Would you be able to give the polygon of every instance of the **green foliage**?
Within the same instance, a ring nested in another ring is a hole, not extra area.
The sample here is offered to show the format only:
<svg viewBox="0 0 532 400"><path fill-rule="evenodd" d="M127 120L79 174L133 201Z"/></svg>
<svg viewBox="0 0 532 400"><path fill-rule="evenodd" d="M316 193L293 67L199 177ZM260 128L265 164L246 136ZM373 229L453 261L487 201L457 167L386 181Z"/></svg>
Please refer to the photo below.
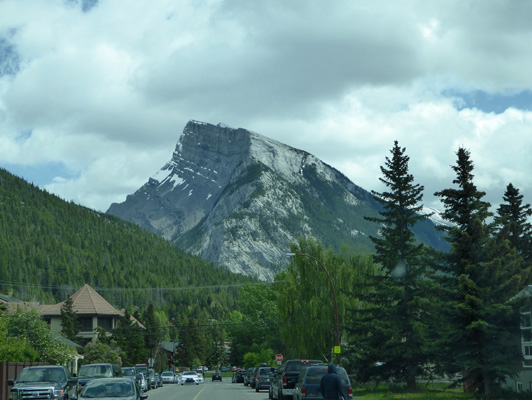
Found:
<svg viewBox="0 0 532 400"><path fill-rule="evenodd" d="M84 358L82 359L80 364L107 363L114 363L122 366L122 360L120 354L120 349L114 344L108 344L98 341L96 342L91 342L86 345L83 351Z"/></svg>
<svg viewBox="0 0 532 400"><path fill-rule="evenodd" d="M363 298L365 302L364 307L353 310L357 324L350 329L354 336L356 345L353 349L357 360L353 362L359 381L394 379L407 382L408 387L413 390L416 386L416 378L430 359L427 334L431 319L429 294L431 284L427 272L427 261L424 256L423 246L416 243L413 227L425 217L420 214L423 187L414 183L414 179L408 170L409 157L405 153L405 148L401 148L396 140L391 151L392 157L386 159L385 166L380 168L384 176L380 179L388 190L381 193L372 192L383 206L380 217L369 219L382 225L380 236L370 238L375 244L376 251L375 260L381 263L386 273L372 279L371 288ZM374 367L377 363L381 364L378 368Z"/></svg>
<svg viewBox="0 0 532 400"><path fill-rule="evenodd" d="M225 320L228 337L231 342L231 352L229 360L232 365L243 365L245 353L261 353L262 350L270 352L279 351L282 345L278 334L279 330L280 322L277 306L277 293L267 284L259 285L247 285L242 288L239 304L240 311L236 311L230 314Z"/></svg>
<svg viewBox="0 0 532 400"><path fill-rule="evenodd" d="M6 315L2 317L1 323L0 336L2 336L2 330L7 338L3 352L9 357L17 357L21 356L23 358L15 361L35 361L46 362L56 364L62 364L72 360L76 354L75 350L62 343L56 338L54 338L47 323L41 320L39 312L35 309L23 310L20 308L12 315ZM12 348L13 345L20 345L20 352L16 351L14 352ZM4 347L0 344L0 348Z"/></svg>
<svg viewBox="0 0 532 400"><path fill-rule="evenodd" d="M148 350L145 346L144 338L145 330L141 328L136 324L131 322L130 315L126 310L125 316L119 323L118 327L112 331L112 336L113 340L121 350L122 364L128 366L138 364L148 359Z"/></svg>
<svg viewBox="0 0 532 400"><path fill-rule="evenodd" d="M30 362L37 361L39 354L24 338L9 336L7 326L9 317L0 312L0 360L4 362Z"/></svg>
<svg viewBox="0 0 532 400"><path fill-rule="evenodd" d="M78 331L77 316L73 309L73 301L71 296L68 296L63 305L60 311L61 316L62 330L64 336L70 340L75 342Z"/></svg>
<svg viewBox="0 0 532 400"><path fill-rule="evenodd" d="M247 277L230 272L184 252L164 239L120 219L67 202L47 193L0 168L0 273L0 293L8 293L13 297L23 300L52 304L62 301L84 284L89 284L116 308L143 312L151 302L158 313L163 311L168 320L176 320L194 315L193 309L198 308L211 318L221 321L230 310L236 309L239 295L238 285L252 281Z"/></svg>
<svg viewBox="0 0 532 400"><path fill-rule="evenodd" d="M258 352L249 352L244 355L243 360L242 366L247 369L258 366L264 363L270 366L275 366L275 352L270 349L262 349Z"/></svg>
<svg viewBox="0 0 532 400"><path fill-rule="evenodd" d="M454 224L446 229L447 237L452 246L449 254L445 256L441 276L441 316L448 322L437 344L441 350L441 362L448 373L463 372L467 390L475 390L490 395L495 387L508 377L516 374L519 369L521 355L518 346L509 346L515 337L519 337L519 319L518 304L512 300L522 286L529 273L528 268L523 268L523 261L502 235L493 236L493 228L487 221L490 216L489 203L482 200L485 193L478 190L473 182L473 165L468 151L460 148L457 153L457 162L453 169L457 174L453 182L458 187L447 189L435 194L441 197L445 208L444 217Z"/></svg>
<svg viewBox="0 0 532 400"><path fill-rule="evenodd" d="M532 214L532 209L530 204L523 204L523 195L519 194L519 190L510 183L507 187L503 197L504 202L499 206L495 220L496 234L500 237L509 240L511 247L530 264L532 260L532 224L528 221Z"/></svg>
<svg viewBox="0 0 532 400"><path fill-rule="evenodd" d="M347 310L357 302L351 289L360 287L366 276L375 274L379 269L371 262L371 257L358 255L346 249L336 255L332 249L324 251L321 244L311 239L299 238L298 243L290 246L295 255L290 266L276 276L274 288L277 292L278 305L281 322L279 332L285 346L283 353L287 358L300 358L332 360L332 349L336 342L336 319L334 303L334 293L336 293L336 302L338 310L338 322L340 329L348 322Z"/></svg>

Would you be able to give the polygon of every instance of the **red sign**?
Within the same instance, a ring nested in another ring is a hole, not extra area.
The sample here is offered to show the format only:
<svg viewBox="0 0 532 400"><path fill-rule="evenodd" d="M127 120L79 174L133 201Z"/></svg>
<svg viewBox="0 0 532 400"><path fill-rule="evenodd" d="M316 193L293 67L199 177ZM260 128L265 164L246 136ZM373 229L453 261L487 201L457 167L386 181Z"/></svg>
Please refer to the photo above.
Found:
<svg viewBox="0 0 532 400"><path fill-rule="evenodd" d="M282 362L283 360L283 355L281 354L277 354L276 357L276 361L278 362Z"/></svg>

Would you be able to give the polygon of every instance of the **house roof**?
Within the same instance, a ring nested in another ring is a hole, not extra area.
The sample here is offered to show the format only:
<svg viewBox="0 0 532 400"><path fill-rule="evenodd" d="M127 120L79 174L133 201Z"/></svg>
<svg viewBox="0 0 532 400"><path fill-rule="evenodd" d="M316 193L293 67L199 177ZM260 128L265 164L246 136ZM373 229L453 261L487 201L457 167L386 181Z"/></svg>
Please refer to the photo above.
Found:
<svg viewBox="0 0 532 400"><path fill-rule="evenodd" d="M9 297L5 295L0 294L0 302L1 304L8 303L16 303L20 302L20 300L14 299Z"/></svg>
<svg viewBox="0 0 532 400"><path fill-rule="evenodd" d="M95 315L124 316L118 311L99 294L86 283L84 286L71 296L73 303L73 311L79 315ZM40 311L42 316L61 316L61 310L65 302L63 302L53 305L47 306L43 306Z"/></svg>

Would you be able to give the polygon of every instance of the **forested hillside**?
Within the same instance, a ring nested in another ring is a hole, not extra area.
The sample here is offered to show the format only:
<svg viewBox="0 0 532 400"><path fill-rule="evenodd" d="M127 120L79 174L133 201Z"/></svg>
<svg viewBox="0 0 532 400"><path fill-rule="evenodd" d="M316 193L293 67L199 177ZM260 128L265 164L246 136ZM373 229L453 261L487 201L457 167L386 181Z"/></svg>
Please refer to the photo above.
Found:
<svg viewBox="0 0 532 400"><path fill-rule="evenodd" d="M0 168L0 293L27 301L34 300L46 303L53 303L65 300L66 296L73 293L85 283L89 284L117 308L125 307L130 311L141 310L151 303L171 316L187 314L198 307L214 318L220 318L228 309L233 309L238 292L238 284L249 282L249 278L221 269L197 257L191 256L157 236L144 230L133 224L60 199L13 175Z"/></svg>

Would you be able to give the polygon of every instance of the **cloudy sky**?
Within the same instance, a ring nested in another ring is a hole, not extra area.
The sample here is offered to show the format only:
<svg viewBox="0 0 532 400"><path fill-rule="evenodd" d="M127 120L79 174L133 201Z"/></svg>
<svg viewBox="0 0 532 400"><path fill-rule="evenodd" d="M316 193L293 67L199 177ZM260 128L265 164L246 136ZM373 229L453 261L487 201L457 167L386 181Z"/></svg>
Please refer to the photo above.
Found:
<svg viewBox="0 0 532 400"><path fill-rule="evenodd" d="M366 189L380 190L380 168L396 140L406 148L415 182L425 186L425 205L442 208L432 193L451 186L458 147L468 148L475 166L475 182L494 206L500 202L508 182L519 188L526 202L532 202L532 50L532 1L457 1L249 0L0 0L0 167L70 201L101 211L138 189L169 160L185 124L191 119L246 128L313 154L347 175L352 181Z"/></svg>

